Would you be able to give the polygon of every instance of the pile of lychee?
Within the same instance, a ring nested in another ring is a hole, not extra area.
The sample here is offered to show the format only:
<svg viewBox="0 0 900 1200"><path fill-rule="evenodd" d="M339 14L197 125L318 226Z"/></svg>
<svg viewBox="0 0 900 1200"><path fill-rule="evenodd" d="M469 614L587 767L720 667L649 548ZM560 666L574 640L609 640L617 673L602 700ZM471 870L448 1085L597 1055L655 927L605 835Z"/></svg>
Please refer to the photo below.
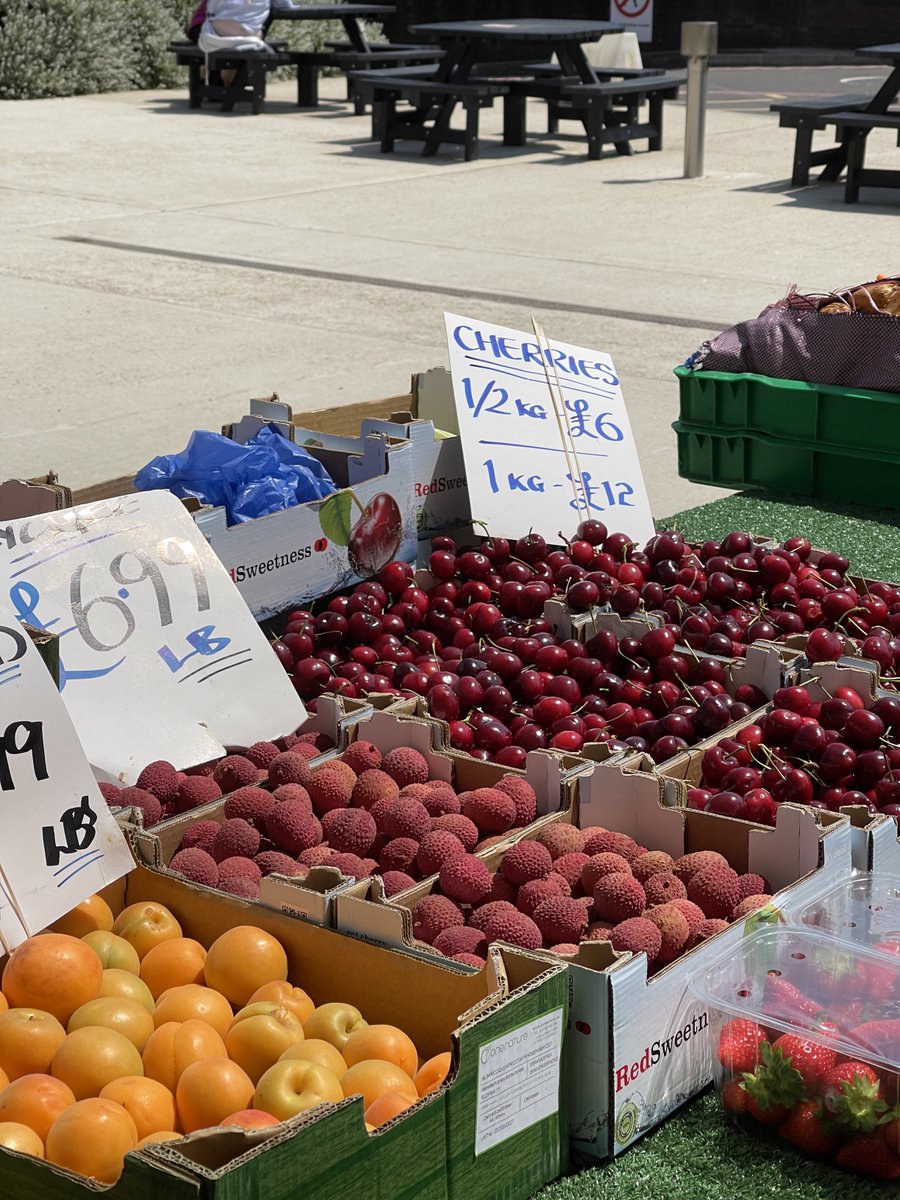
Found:
<svg viewBox="0 0 900 1200"><path fill-rule="evenodd" d="M144 766L134 785L123 787L113 782L103 781L97 785L111 808L135 808L141 810L143 827L148 828L164 820L210 803L245 786L259 784L267 779L269 766L278 755L287 750L311 760L333 747L333 741L324 733L312 731L307 733L289 734L275 742L263 741L255 743L241 753L233 753L215 761L181 770L166 760L158 760Z"/></svg>
<svg viewBox="0 0 900 1200"><path fill-rule="evenodd" d="M453 858L440 869L434 889L412 906L413 936L447 957L474 966L483 965L489 944L499 940L531 950L546 949L567 956L577 954L582 941L609 941L615 950L646 954L650 968L664 965L771 901L769 883L757 873L738 874L718 851L702 850L676 857L638 845L630 836L597 826L583 829L563 822L545 825L533 839L520 840L504 852L493 874L481 859Z"/></svg>
<svg viewBox="0 0 900 1200"><path fill-rule="evenodd" d="M313 866L328 865L357 880L380 873L387 895L393 895L440 871L452 860L480 863L475 853L528 826L537 816L536 795L524 778L509 773L495 784L458 793L448 781L432 778L428 761L419 751L403 745L383 753L370 741L357 740L341 755L311 770L308 758L294 749L277 754L268 764L264 786L245 784L226 796L217 820L200 818L188 825L169 868L193 882L247 898L257 898L261 876L273 873L303 878Z"/></svg>

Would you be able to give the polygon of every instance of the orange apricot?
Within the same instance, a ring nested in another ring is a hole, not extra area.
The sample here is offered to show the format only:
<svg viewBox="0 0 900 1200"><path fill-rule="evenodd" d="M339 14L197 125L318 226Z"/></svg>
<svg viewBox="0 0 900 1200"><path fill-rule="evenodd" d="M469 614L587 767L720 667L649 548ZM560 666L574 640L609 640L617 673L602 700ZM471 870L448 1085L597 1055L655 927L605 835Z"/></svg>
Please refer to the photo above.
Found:
<svg viewBox="0 0 900 1200"><path fill-rule="evenodd" d="M30 1128L24 1124L12 1122L0 1122L0 1145L20 1153L40 1158L44 1158L44 1145L40 1137Z"/></svg>
<svg viewBox="0 0 900 1200"><path fill-rule="evenodd" d="M115 969L124 970L134 975L138 975L140 971L140 959L134 947L123 938L108 930L99 930L85 935L81 940L95 952L100 960L103 969Z"/></svg>
<svg viewBox="0 0 900 1200"><path fill-rule="evenodd" d="M158 997L154 1014L154 1019L157 1027L171 1021L182 1022L195 1019L205 1021L223 1038L230 1027L234 1016L231 1006L222 994L211 988L195 984L188 984L168 989Z"/></svg>
<svg viewBox="0 0 900 1200"><path fill-rule="evenodd" d="M234 1112L249 1107L254 1093L254 1083L239 1065L226 1057L197 1061L186 1068L179 1078L176 1091L176 1104L181 1127L188 1133L220 1124L222 1120Z"/></svg>
<svg viewBox="0 0 900 1200"><path fill-rule="evenodd" d="M227 930L214 941L208 952L205 967L206 984L220 992L235 1006L245 1006L255 992L266 983L287 980L288 964L285 952L278 940L263 930L253 926L241 925Z"/></svg>
<svg viewBox="0 0 900 1200"><path fill-rule="evenodd" d="M362 1095L365 1111L380 1097L388 1093L395 1092L408 1098L412 1103L419 1099L417 1090L411 1078L401 1068L390 1062L379 1060L363 1060L350 1067L340 1081L344 1096L348 1098L356 1094Z"/></svg>
<svg viewBox="0 0 900 1200"><path fill-rule="evenodd" d="M307 993L301 988L293 986L290 982L282 980L274 980L259 987L248 1000L248 1004L264 1001L272 1001L293 1012L303 1024L315 1009L314 1003Z"/></svg>
<svg viewBox="0 0 900 1200"><path fill-rule="evenodd" d="M134 1121L126 1110L112 1101L96 1098L89 1098L75 1103L61 1114L51 1127L46 1139L46 1157L49 1162L105 1184L115 1183L123 1173L125 1155L136 1146L138 1139Z"/></svg>
<svg viewBox="0 0 900 1200"><path fill-rule="evenodd" d="M68 1034L55 1053L49 1073L70 1087L77 1100L97 1097L105 1085L124 1075L140 1075L144 1074L140 1053L129 1039L120 1032L101 1026L85 1026Z"/></svg>
<svg viewBox="0 0 900 1200"><path fill-rule="evenodd" d="M70 1033L77 1029L93 1026L102 1026L123 1034L135 1047L140 1055L155 1027L153 1017L144 1006L136 1001L118 997L100 997L90 1001L80 1007L70 1018L66 1029Z"/></svg>
<svg viewBox="0 0 900 1200"><path fill-rule="evenodd" d="M122 937L132 945L141 959L155 946L161 942L173 938L180 938L182 934L181 926L172 913L164 905L151 901L146 901L130 905L119 914L113 925L113 932Z"/></svg>
<svg viewBox="0 0 900 1200"><path fill-rule="evenodd" d="M134 1075L121 1077L107 1084L100 1092L100 1098L114 1101L127 1110L133 1119L140 1139L159 1132L175 1130L177 1116L174 1096L164 1085L150 1078Z"/></svg>
<svg viewBox="0 0 900 1200"><path fill-rule="evenodd" d="M410 1107L414 1102L404 1095L394 1092L388 1092L376 1099L365 1111L365 1121L367 1125L376 1128L391 1120Z"/></svg>
<svg viewBox="0 0 900 1200"><path fill-rule="evenodd" d="M227 1057L226 1045L213 1027L203 1021L191 1019L184 1022L167 1022L157 1028L148 1040L143 1053L143 1074L163 1084L174 1094L181 1075L188 1066L202 1060Z"/></svg>
<svg viewBox="0 0 900 1200"><path fill-rule="evenodd" d="M136 973L114 968L109 968L103 971L103 975L97 998L106 997L118 997L135 1001L145 1007L152 1016L156 1008L154 999L149 990Z"/></svg>
<svg viewBox="0 0 900 1200"><path fill-rule="evenodd" d="M237 1013L225 1038L225 1044L229 1057L240 1064L255 1084L266 1070L276 1062L287 1049L303 1040L303 1027L295 1015L287 1009L271 1002L258 1002L247 1006Z"/></svg>
<svg viewBox="0 0 900 1200"><path fill-rule="evenodd" d="M65 934L43 933L30 938L13 950L7 961L2 978L2 989L11 1008L35 1008L51 1014L64 1025L76 1009L97 995L102 977L102 965L94 951L81 940Z"/></svg>
<svg viewBox="0 0 900 1200"><path fill-rule="evenodd" d="M450 1052L443 1052L426 1061L415 1075L414 1081L420 1096L424 1097L441 1086L449 1073L452 1059Z"/></svg>
<svg viewBox="0 0 900 1200"><path fill-rule="evenodd" d="M140 977L147 985L155 999L167 989L188 984L203 984L206 949L196 940L182 937L165 940L149 950L140 963Z"/></svg>
<svg viewBox="0 0 900 1200"><path fill-rule="evenodd" d="M248 1129L277 1126L283 1123L278 1119L265 1111L254 1109L243 1109L229 1115L219 1123L220 1127L236 1126Z"/></svg>
<svg viewBox="0 0 900 1200"><path fill-rule="evenodd" d="M184 1135L173 1130L168 1130L150 1134L139 1140L134 1149L140 1150L151 1144L158 1144L172 1141L181 1140Z"/></svg>
<svg viewBox="0 0 900 1200"><path fill-rule="evenodd" d="M418 1055L415 1045L405 1032L395 1026L384 1024L361 1026L351 1032L341 1052L349 1068L359 1062L369 1059L375 1059L391 1062L398 1066L411 1078L415 1076L418 1066Z"/></svg>
<svg viewBox="0 0 900 1200"><path fill-rule="evenodd" d="M44 1141L51 1126L61 1113L76 1102L76 1098L70 1087L46 1073L36 1073L22 1076L11 1083L0 1092L0 1121L17 1122L27 1125Z"/></svg>
<svg viewBox="0 0 900 1200"><path fill-rule="evenodd" d="M28 1074L48 1072L54 1055L66 1036L66 1032L62 1024L50 1013L31 1008L13 1008L0 1014L0 1066L11 1081Z"/></svg>
<svg viewBox="0 0 900 1200"><path fill-rule="evenodd" d="M333 1073L339 1079L347 1069L347 1065L341 1054L332 1044L321 1039L314 1039L310 1038L296 1043L287 1049L280 1057L280 1062L289 1059L298 1059L317 1063Z"/></svg>
<svg viewBox="0 0 900 1200"><path fill-rule="evenodd" d="M52 932L63 933L80 939L92 931L112 929L114 918L112 911L107 903L100 895L95 894L88 897L49 927Z"/></svg>

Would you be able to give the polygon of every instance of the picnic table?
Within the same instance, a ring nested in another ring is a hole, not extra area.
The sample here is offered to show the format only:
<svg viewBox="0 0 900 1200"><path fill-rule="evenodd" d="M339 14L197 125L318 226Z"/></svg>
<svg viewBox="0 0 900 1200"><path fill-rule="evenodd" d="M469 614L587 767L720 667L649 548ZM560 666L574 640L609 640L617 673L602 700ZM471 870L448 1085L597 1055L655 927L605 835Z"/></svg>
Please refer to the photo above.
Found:
<svg viewBox="0 0 900 1200"><path fill-rule="evenodd" d="M791 182L793 186L807 186L811 167L824 166L818 181L835 181L849 165L845 200L856 200L860 181L875 186L900 186L898 172L869 172L864 169L865 138L873 127L885 127L900 130L900 113L889 112L900 91L900 43L864 47L855 51L860 56L891 64L892 70L875 92L869 95L845 95L773 103L769 109L780 114L779 126L796 129L794 159ZM824 130L831 125L836 126L838 143L816 151L812 149L813 132Z"/></svg>
<svg viewBox="0 0 900 1200"><path fill-rule="evenodd" d="M321 50L307 51L287 50L286 59L297 68L299 107L316 107L318 103L318 77L322 68L335 67L347 74L353 70L392 66L401 67L425 63L434 63L442 56L440 51L427 47L386 42L369 42L362 24L367 20L379 21L397 11L393 5L357 3L302 4L287 8L276 3L272 5L269 19L264 30L264 37L273 23L279 21L338 21L343 27L347 41L329 41ZM348 76L348 99L354 100L357 111L362 111L362 105Z"/></svg>
<svg viewBox="0 0 900 1200"><path fill-rule="evenodd" d="M619 152L627 152L634 137L649 137L651 149L661 143L661 99L675 96L681 77L660 78L658 72L598 72L588 60L583 46L621 28L615 22L567 19L512 19L425 23L409 27L412 36L439 44L444 54L436 70L356 72L353 77L361 91L373 98L373 137L380 138L382 151L393 150L396 138L421 140L424 155L434 155L442 143L464 144L466 161L478 155L478 111L502 97L504 105L503 144L519 146L526 142L526 99L535 95L553 105L553 120L570 115L580 120L588 135L589 157L598 157L603 142L616 142ZM636 120L637 106L654 96L653 124ZM460 104L466 111L466 130L451 129L451 117ZM410 109L397 110L398 100L408 101Z"/></svg>

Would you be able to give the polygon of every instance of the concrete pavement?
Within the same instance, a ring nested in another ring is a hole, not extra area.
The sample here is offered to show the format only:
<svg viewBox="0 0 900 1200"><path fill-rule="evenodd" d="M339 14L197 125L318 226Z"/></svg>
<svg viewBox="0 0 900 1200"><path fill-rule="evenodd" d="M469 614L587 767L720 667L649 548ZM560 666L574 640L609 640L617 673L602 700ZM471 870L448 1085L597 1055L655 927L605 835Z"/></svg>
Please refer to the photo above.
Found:
<svg viewBox="0 0 900 1200"><path fill-rule="evenodd" d="M541 136L519 151L501 146L499 108L483 112L484 146L480 161L466 165L455 147L423 160L412 142L386 157L367 139L371 119L351 115L340 80L324 80L319 111L297 111L291 82L271 84L265 114L189 112L185 92L138 92L5 104L0 109L0 289L0 365L6 398L0 453L2 477L55 471L76 487L135 470L156 453L180 450L194 427L215 428L242 413L247 397L278 391L298 412L405 392L411 373L448 361L441 314L444 308L527 330L534 312L550 337L609 351L619 369L655 513L662 515L723 493L678 479L672 430L679 402L672 369L705 338L781 296L791 283L817 291L891 271L898 193L869 191L860 206L844 206L842 184L789 189L792 136L769 113L709 110L705 179L682 179L683 105L666 105L665 151L587 162L583 140ZM893 138L874 131L869 156L873 165L896 165ZM529 128L543 129L543 115L535 104Z"/></svg>

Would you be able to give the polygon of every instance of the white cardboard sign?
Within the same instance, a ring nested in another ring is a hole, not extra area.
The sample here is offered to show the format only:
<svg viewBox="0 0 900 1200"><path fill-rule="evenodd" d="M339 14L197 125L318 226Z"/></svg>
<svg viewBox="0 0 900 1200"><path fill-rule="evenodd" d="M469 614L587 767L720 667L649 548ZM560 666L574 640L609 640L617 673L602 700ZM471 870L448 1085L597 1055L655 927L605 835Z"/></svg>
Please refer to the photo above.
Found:
<svg viewBox="0 0 900 1200"><path fill-rule="evenodd" d="M206 542L179 499L164 491L125 496L0 525L0 599L8 602L19 619L60 636L60 689L88 759L99 776L132 783L145 764L163 758L182 768L221 756L229 744L245 745L284 734L302 724L306 710L224 567Z"/></svg>
<svg viewBox="0 0 900 1200"><path fill-rule="evenodd" d="M124 838L99 791L69 715L40 654L6 606L0 605L0 884L0 938L7 951L44 928L93 893L128 872L135 865Z"/></svg>
<svg viewBox="0 0 900 1200"><path fill-rule="evenodd" d="M472 519L497 536L516 537L533 530L552 540L560 532L569 538L586 516L602 521L610 531L622 531L641 544L655 533L648 498L618 376L609 355L552 340L543 353L534 335L445 313L452 377L470 497ZM557 414L543 365L547 358L554 390L562 394L562 411Z"/></svg>

